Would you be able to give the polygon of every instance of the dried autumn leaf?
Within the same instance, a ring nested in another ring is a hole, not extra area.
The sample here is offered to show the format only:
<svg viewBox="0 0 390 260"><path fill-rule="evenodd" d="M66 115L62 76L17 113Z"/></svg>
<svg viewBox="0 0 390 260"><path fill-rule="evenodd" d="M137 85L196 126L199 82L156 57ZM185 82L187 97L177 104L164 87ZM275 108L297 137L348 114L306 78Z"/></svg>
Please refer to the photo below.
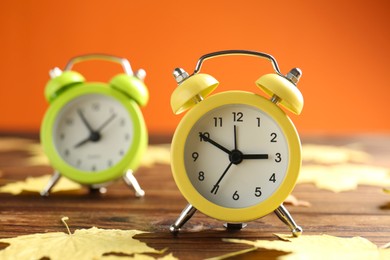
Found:
<svg viewBox="0 0 390 260"><path fill-rule="evenodd" d="M390 188L388 189L383 189L384 192L390 194Z"/></svg>
<svg viewBox="0 0 390 260"><path fill-rule="evenodd" d="M155 258L151 256L140 254L134 254L134 256L116 256L114 255L104 256L100 259L105 260L156 260L178 260L178 258L174 257L171 253L169 254L161 257Z"/></svg>
<svg viewBox="0 0 390 260"><path fill-rule="evenodd" d="M0 239L0 242L10 244L10 245L0 252L0 259L16 259L20 260L29 259L39 259L46 257L52 260L61 259L98 259L107 253L120 253L130 255L144 253L163 253L160 251L156 250L133 238L135 235L144 233L146 232L135 230L101 229L92 226L92 228L76 230L72 235L68 228L68 233L58 232L43 233L39 234L25 235L13 238ZM63 218L63 222L67 219L68 218Z"/></svg>
<svg viewBox="0 0 390 260"><path fill-rule="evenodd" d="M354 149L346 147L338 146L322 145L312 144L303 144L302 147L302 159L304 162L308 162L324 164L347 163L347 162L366 163L371 161L372 157L368 153Z"/></svg>
<svg viewBox="0 0 390 260"><path fill-rule="evenodd" d="M151 167L156 164L170 164L170 148L169 144L163 144L161 145L149 145L147 150L141 161L141 166L147 167Z"/></svg>
<svg viewBox="0 0 390 260"><path fill-rule="evenodd" d="M29 177L24 181L20 181L8 184L0 187L0 192L5 193L10 193L14 195L20 194L24 191L31 192L39 192L46 186L49 181L51 177L50 175L45 175L38 177ZM70 180L66 178L60 178L57 184L53 187L52 192L65 191L69 191L81 189L81 185Z"/></svg>
<svg viewBox="0 0 390 260"><path fill-rule="evenodd" d="M390 169L383 167L358 164L338 164L336 165L331 165L327 166L321 165L304 165L301 169L298 181L298 183L314 183L319 188L337 192L352 190L356 189L358 185L367 185L383 187L386 186L390 186Z"/></svg>
<svg viewBox="0 0 390 260"><path fill-rule="evenodd" d="M21 151L25 151L29 149L28 146L34 142L33 140L21 138L3 137L4 138L0 138L0 152L5 152L18 150Z"/></svg>
<svg viewBox="0 0 390 260"><path fill-rule="evenodd" d="M289 235L282 235L278 234L277 236L284 241L274 241L260 240L254 241L235 239L224 239L224 241L236 243L241 243L253 246L256 248L261 248L271 250L275 250L292 253L276 258L282 260L305 259L352 259L356 260L361 259L390 259L390 249L380 248L368 240L361 237L343 238L326 235L301 235L300 237L296 238Z"/></svg>
<svg viewBox="0 0 390 260"><path fill-rule="evenodd" d="M295 196L290 194L286 199L284 202L284 204L289 204L294 206L298 206L309 207L311 206L310 202L305 201L297 199Z"/></svg>

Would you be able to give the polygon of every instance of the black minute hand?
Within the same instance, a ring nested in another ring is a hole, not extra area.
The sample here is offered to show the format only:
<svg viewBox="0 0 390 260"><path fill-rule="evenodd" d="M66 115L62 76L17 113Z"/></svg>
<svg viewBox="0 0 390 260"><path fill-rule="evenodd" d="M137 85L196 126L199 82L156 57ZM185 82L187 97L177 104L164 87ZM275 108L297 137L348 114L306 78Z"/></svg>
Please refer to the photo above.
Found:
<svg viewBox="0 0 390 260"><path fill-rule="evenodd" d="M208 142L225 152L229 154L231 153L230 150L229 150L223 146L219 144L213 140L209 138L209 137L202 133L199 133L199 136L204 140L207 142Z"/></svg>

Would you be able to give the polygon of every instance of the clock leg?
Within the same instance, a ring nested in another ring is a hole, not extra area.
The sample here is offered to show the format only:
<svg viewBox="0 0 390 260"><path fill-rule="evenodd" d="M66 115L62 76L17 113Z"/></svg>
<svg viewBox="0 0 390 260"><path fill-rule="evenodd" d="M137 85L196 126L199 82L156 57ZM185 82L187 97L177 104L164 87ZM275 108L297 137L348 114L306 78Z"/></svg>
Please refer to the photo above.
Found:
<svg viewBox="0 0 390 260"><path fill-rule="evenodd" d="M283 223L284 223L291 229L293 236L297 237L301 235L303 231L303 229L299 226L297 225L288 211L283 205L282 203L274 212Z"/></svg>
<svg viewBox="0 0 390 260"><path fill-rule="evenodd" d="M138 197L143 197L145 194L144 190L141 188L138 182L135 177L134 178L133 171L130 169L128 169L123 177L123 179L125 182L129 187L133 187L135 191L135 196Z"/></svg>
<svg viewBox="0 0 390 260"><path fill-rule="evenodd" d="M51 178L46 186L40 193L41 196L48 196L51 190L56 184L59 180L61 176L60 172L56 171L55 171Z"/></svg>
<svg viewBox="0 0 390 260"><path fill-rule="evenodd" d="M183 210L180 215L175 222L175 223L170 226L170 229L171 233L177 234L182 226L192 217L197 210L197 209L190 204L188 204Z"/></svg>

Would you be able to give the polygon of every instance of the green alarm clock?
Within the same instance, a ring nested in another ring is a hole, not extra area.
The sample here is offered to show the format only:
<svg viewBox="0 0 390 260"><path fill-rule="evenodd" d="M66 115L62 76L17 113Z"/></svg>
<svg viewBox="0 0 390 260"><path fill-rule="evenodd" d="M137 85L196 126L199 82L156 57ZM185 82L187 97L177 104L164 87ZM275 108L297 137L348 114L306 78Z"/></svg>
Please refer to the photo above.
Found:
<svg viewBox="0 0 390 260"><path fill-rule="evenodd" d="M109 55L99 54L90 54L72 58L68 63L63 71L58 68L51 70L50 74L51 78L45 88L45 97L50 104L42 122L40 134L43 149L55 171L47 186L41 192L41 196L47 196L60 177L64 176L78 183L87 185L93 189L103 189L110 182L122 177L127 184L135 189L136 196L141 197L144 193L133 174L139 165L141 158L147 147L148 137L146 126L140 107L146 105L149 97L148 91L144 83L145 71L141 69L134 73L127 59ZM88 60L104 60L118 63L122 65L124 72L114 76L108 83L102 82L89 82L79 73L70 69L74 64Z"/></svg>

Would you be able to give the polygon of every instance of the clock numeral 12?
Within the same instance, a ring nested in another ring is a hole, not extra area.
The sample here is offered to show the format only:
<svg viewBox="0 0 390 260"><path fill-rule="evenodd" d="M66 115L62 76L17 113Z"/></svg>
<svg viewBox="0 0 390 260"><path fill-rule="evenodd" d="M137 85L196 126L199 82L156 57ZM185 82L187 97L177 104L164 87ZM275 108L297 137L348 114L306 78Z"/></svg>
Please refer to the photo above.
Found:
<svg viewBox="0 0 390 260"><path fill-rule="evenodd" d="M236 122L243 122L243 113L241 112L232 112L233 116L233 121Z"/></svg>

